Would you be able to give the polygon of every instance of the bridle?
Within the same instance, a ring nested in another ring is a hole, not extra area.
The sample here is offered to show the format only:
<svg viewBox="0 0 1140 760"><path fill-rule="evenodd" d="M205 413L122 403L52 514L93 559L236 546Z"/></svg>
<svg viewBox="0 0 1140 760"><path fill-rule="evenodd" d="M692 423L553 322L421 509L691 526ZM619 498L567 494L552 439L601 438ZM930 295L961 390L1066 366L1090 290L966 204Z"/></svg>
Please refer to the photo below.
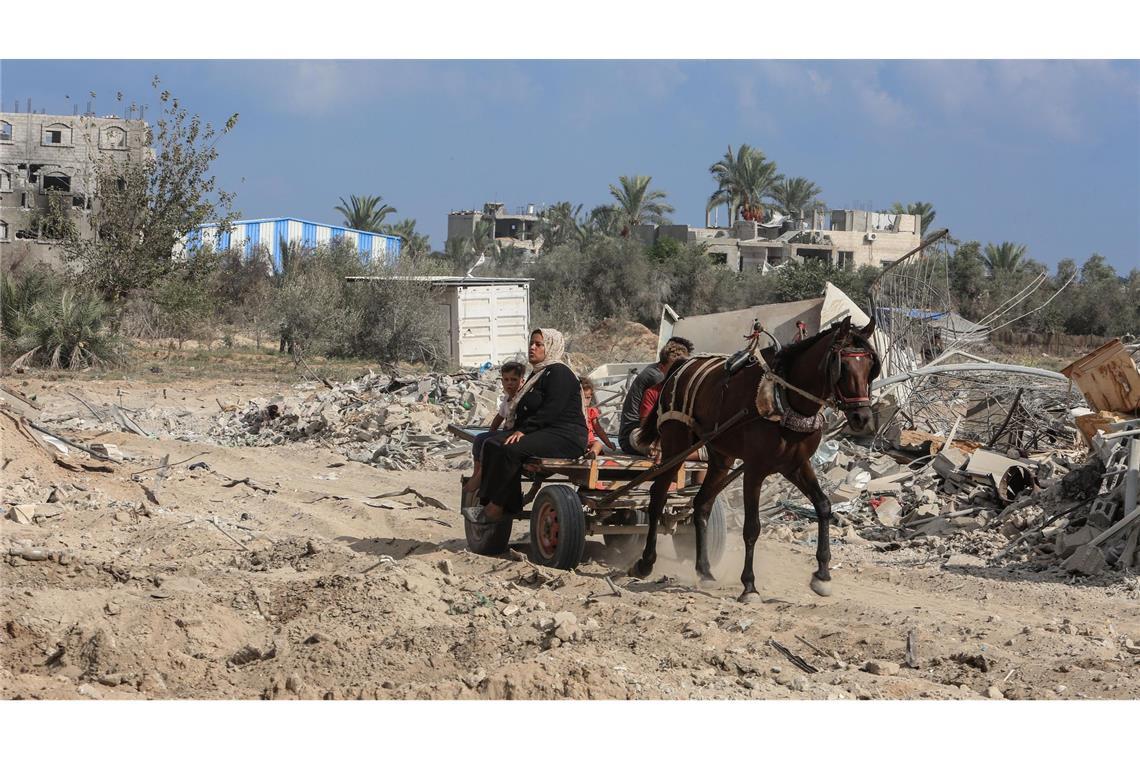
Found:
<svg viewBox="0 0 1140 760"><path fill-rule="evenodd" d="M868 349L847 347L838 350L836 354L841 366L840 373L833 386L833 395L838 402L836 406L840 411L847 412L871 406L870 387L870 382L868 382L868 395L847 397L840 388L840 382L842 378L842 362L846 359L862 360L866 359L874 361L874 353Z"/></svg>
<svg viewBox="0 0 1140 760"><path fill-rule="evenodd" d="M804 426L809 421L818 428L822 421L822 408L830 406L846 413L857 409L868 408L872 405L870 395L851 397L845 396L840 388L842 377L842 363L844 359L859 359L868 358L877 365L877 358L873 351L865 348L833 345L828 351L828 356L840 365L831 387L831 392L828 398L821 398L789 382L778 374L767 362L754 342L749 351L755 356L763 370L785 392L790 391L820 405L820 409L814 417L806 417L792 410L789 405L780 401L780 393L776 394L777 405L781 407L784 414L802 418ZM828 365L829 360L825 359L821 366L821 371ZM875 374L873 366L870 380Z"/></svg>

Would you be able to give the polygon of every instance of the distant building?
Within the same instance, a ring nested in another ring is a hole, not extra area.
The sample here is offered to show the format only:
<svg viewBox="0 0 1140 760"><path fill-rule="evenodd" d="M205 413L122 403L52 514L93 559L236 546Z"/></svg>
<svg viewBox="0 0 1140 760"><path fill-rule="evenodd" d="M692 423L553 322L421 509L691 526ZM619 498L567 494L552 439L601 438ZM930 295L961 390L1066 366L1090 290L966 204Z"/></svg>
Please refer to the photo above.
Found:
<svg viewBox="0 0 1140 760"><path fill-rule="evenodd" d="M921 244L921 219L918 215L880 213L857 210L817 210L798 221L788 216L768 222L739 221L729 228L692 227L688 225L644 225L634 228L633 234L648 244L660 238L671 238L684 243L705 243L710 253L723 255L726 266L738 272L767 269L792 260L820 260L841 268L855 268L865 265L882 266L893 262Z"/></svg>
<svg viewBox="0 0 1140 760"><path fill-rule="evenodd" d="M0 112L0 255L7 270L42 262L54 265L60 264L59 241L47 238L38 212L48 208L49 192L58 193L71 220L80 235L93 236L89 221L98 165L105 160L128 162L144 160L150 150L146 145L146 121L111 116L97 117L92 114L66 116L28 112Z"/></svg>
<svg viewBox="0 0 1140 760"><path fill-rule="evenodd" d="M533 203L518 209L516 213L509 213L502 202L485 203L482 211L469 210L449 212L447 239L473 238L479 222L486 220L494 223L493 234L495 241L504 247L511 246L523 249L530 253L537 254L541 247L541 236L539 232L539 218Z"/></svg>
<svg viewBox="0 0 1140 760"><path fill-rule="evenodd" d="M398 236L364 231L333 225L317 223L289 217L235 221L231 223L229 231L220 233L218 223L200 225L184 241L182 248L189 252L207 244L217 250L239 248L250 256L256 247L262 247L269 256L275 270L281 271L281 244L298 243L307 248L315 248L341 238L354 245L362 261L394 264L399 258L403 240Z"/></svg>

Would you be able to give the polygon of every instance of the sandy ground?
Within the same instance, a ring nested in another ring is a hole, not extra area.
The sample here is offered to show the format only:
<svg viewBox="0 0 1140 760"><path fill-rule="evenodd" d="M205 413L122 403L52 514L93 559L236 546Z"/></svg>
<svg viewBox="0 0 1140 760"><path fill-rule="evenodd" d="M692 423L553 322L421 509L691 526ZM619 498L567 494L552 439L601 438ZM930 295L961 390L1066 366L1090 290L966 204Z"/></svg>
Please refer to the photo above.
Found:
<svg viewBox="0 0 1140 760"><path fill-rule="evenodd" d="M1053 699L1140 698L1140 585L1135 575L1108 575L1091 581L988 565L977 557L912 548L885 553L843 530L833 546L834 596L817 598L807 586L814 563L814 525L769 534L757 546L758 582L764 603L738 604L742 558L739 535L733 535L714 588L696 588L692 570L671 559L670 539L660 541L662 558L650 582L617 579L620 596L613 595L604 577L630 563L592 537L586 562L574 572L543 571L510 557L490 558L467 553L458 508L458 472L390 472L345 460L334 451L305 444L260 448L229 448L172 439L155 423L158 439L123 433L74 432L70 438L116 444L131 457L108 472L69 472L6 425L1 475L4 491L59 508L59 515L29 526L0 520L3 594L0 639L0 696L10 699L161 699L532 698ZM5 384L35 397L47 417L83 407L66 392L132 407L190 410L178 423L204 430L219 405L287 390L280 384L190 380L46 383L9 377ZM141 486L153 486L154 468L165 454L177 463L151 503ZM443 510L410 495L383 499L389 509L366 506L366 500L410 487L449 506ZM819 671L805 673L772 647L774 639ZM8 554L43 547L55 558L39 561ZM917 668L905 665L906 641L913 631ZM516 548L525 551L525 524L515 527Z"/></svg>

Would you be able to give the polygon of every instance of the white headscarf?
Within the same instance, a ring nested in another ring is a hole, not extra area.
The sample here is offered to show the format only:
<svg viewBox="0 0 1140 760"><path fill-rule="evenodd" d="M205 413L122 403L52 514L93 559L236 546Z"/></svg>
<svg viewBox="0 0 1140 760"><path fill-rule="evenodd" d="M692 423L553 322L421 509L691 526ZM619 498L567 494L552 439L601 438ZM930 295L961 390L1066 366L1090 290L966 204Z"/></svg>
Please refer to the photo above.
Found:
<svg viewBox="0 0 1140 760"><path fill-rule="evenodd" d="M537 382L547 367L557 364L567 364L564 360L565 352L565 340L563 335L560 331L549 328L538 328L530 333L538 332L543 336L546 354L544 360L533 365L533 371L524 384L510 401L508 405L508 414L504 424L510 428L514 427L518 403L522 398Z"/></svg>

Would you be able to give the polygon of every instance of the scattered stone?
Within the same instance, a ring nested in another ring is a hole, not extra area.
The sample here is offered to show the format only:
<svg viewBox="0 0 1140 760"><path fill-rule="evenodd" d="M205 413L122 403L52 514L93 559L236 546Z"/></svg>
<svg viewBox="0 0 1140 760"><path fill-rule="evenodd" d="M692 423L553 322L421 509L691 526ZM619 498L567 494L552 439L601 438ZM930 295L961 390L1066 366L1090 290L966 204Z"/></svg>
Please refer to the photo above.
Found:
<svg viewBox="0 0 1140 760"><path fill-rule="evenodd" d="M898 674L900 670L900 666L893 662L877 660L873 660L865 663L862 669L866 672L876 675L885 676L893 676Z"/></svg>
<svg viewBox="0 0 1140 760"><path fill-rule="evenodd" d="M996 685L991 685L986 692L986 696L991 699L1004 699L1004 695L1000 689Z"/></svg>
<svg viewBox="0 0 1140 760"><path fill-rule="evenodd" d="M477 689L487 678L487 672L481 667L472 672L467 674L462 677L462 681L471 689Z"/></svg>
<svg viewBox="0 0 1140 760"><path fill-rule="evenodd" d="M299 674L294 672L289 675L286 680L285 685L286 690L294 694L300 694L303 687L303 682Z"/></svg>
<svg viewBox="0 0 1140 760"><path fill-rule="evenodd" d="M449 559L442 559L437 564L438 569L446 576L451 576L454 574L452 564Z"/></svg>

